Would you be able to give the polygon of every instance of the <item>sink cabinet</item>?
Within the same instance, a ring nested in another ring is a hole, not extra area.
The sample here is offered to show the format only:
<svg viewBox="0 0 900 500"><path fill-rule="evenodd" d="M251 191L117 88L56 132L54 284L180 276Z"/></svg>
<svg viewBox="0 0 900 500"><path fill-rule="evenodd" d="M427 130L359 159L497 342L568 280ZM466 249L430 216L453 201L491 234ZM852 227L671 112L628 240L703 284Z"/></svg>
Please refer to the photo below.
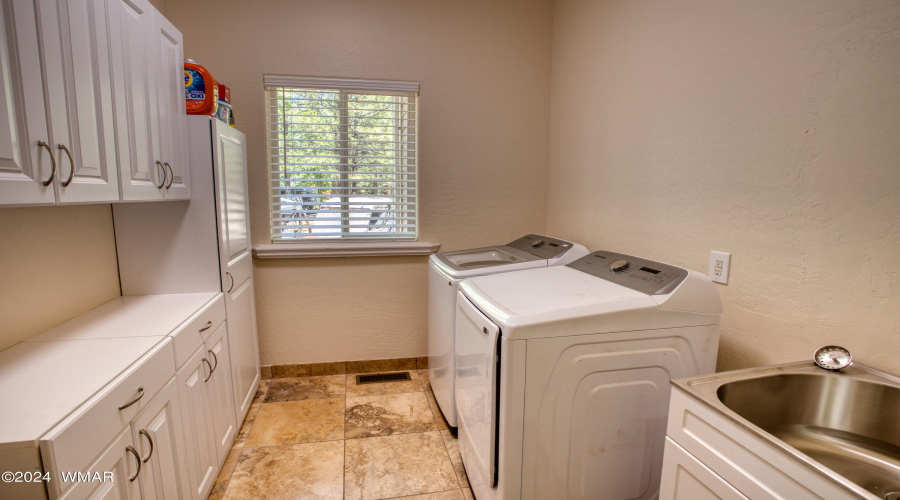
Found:
<svg viewBox="0 0 900 500"><path fill-rule="evenodd" d="M678 384L673 384L668 415L666 444L661 481L660 500L691 500L708 498L739 499L824 499L833 500L866 498L877 499L874 495L858 494L842 488L825 474L778 451L758 435L756 430L716 411L686 392Z"/></svg>

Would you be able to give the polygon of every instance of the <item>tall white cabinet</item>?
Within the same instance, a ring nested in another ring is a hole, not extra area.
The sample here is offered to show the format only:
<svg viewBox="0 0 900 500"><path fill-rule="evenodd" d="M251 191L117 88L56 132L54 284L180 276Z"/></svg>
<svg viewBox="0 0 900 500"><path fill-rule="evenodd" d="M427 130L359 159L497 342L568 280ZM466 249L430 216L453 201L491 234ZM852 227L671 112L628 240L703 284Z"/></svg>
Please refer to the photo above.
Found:
<svg viewBox="0 0 900 500"><path fill-rule="evenodd" d="M260 378L250 242L246 168L246 136L212 117L190 116L187 121L187 138L191 183L191 202L159 204L117 204L113 209L122 290L124 295L136 295L166 293L221 292L225 293L225 310L236 420L240 424L246 414L258 387Z"/></svg>

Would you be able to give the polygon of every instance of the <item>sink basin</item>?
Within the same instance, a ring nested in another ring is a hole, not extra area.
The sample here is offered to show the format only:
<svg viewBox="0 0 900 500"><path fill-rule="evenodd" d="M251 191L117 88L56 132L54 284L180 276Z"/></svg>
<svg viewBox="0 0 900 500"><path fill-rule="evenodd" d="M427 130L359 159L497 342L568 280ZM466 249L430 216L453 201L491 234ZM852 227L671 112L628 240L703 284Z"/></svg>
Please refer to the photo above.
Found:
<svg viewBox="0 0 900 500"><path fill-rule="evenodd" d="M725 383L717 388L717 397L724 405L745 419L818 462L836 472L879 497L900 490L900 388L870 381L836 375L824 371L820 374L785 373Z"/></svg>
<svg viewBox="0 0 900 500"><path fill-rule="evenodd" d="M857 363L838 372L824 370L809 362L730 372L679 380L673 382L713 409L737 422L787 455L838 483L858 497L900 500L900 379Z"/></svg>

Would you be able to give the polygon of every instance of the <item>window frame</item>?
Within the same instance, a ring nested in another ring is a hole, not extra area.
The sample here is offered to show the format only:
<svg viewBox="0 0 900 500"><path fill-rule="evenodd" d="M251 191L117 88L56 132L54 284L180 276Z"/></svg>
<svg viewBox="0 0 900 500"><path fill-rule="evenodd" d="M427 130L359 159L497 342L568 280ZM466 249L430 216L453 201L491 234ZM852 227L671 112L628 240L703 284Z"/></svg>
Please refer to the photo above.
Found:
<svg viewBox="0 0 900 500"><path fill-rule="evenodd" d="M405 95L413 100L405 105L412 107L414 119L404 118L412 121L413 141L394 139L396 164L410 160L401 151L410 146L413 151L411 165L406 164L402 167L412 169L399 175L404 176L411 174L410 178L397 180L392 190L411 190L414 194L401 196L400 204L411 200L414 207L410 210L399 209L388 224L406 223L411 215L412 227L400 233L389 232L392 236L375 236L368 230L355 237L349 212L353 203L349 177L351 165L347 148L337 148L341 160L336 164L340 182L348 183L340 189L346 190L346 194L331 195L341 198L341 211L337 215L340 236L313 236L277 238L278 231L283 231L285 226L277 221L276 212L282 212L286 172L282 173L282 164L274 160L276 155L267 153L267 157L270 245L256 246L253 253L262 258L288 257L301 247L309 247L314 257L336 246L354 245L356 249L344 248L355 256L367 248L378 254L388 253L392 248L405 255L432 253L438 247L432 243L417 245L420 232L418 174L419 159L418 147L419 86L416 82L264 75L264 87L266 103L265 117L267 133L267 152L274 135L282 133L276 126L284 115L272 110L270 92L285 89L334 91L339 97L340 120L338 142L348 143L348 112L346 108L352 94ZM302 205L295 210L295 214L303 213ZM327 194L316 197L321 202ZM283 135L273 140L283 141ZM366 218L373 221L371 212ZM396 124L401 119L394 117ZM281 249L269 248L275 245Z"/></svg>

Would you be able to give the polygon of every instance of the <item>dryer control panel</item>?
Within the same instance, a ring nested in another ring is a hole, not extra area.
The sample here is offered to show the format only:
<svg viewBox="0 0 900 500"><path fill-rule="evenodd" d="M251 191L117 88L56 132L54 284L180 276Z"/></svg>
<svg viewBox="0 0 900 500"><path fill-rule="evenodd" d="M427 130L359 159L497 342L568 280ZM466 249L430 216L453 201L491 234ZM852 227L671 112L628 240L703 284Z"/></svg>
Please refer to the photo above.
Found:
<svg viewBox="0 0 900 500"><path fill-rule="evenodd" d="M659 295L668 294L678 286L688 275L687 270L673 266L633 256L605 251L596 251L571 263L567 266L605 280L651 295Z"/></svg>
<svg viewBox="0 0 900 500"><path fill-rule="evenodd" d="M520 250L544 259L550 259L558 257L573 247L571 242L534 234L529 234L514 241L506 245L507 246Z"/></svg>

